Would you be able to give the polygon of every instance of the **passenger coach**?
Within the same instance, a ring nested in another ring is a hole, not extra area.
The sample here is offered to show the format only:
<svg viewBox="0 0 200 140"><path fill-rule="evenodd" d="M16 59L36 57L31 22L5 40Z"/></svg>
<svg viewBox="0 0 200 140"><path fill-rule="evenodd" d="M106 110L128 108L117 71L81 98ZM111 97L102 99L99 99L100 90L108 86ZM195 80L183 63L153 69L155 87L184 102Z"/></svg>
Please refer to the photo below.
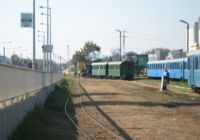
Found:
<svg viewBox="0 0 200 140"><path fill-rule="evenodd" d="M167 68L170 74L170 78L173 79L183 79L187 80L188 78L188 71L186 69L186 62L187 62L185 58L183 59L167 60L155 61L151 61L147 63L147 76L153 78L161 78L163 75L165 68Z"/></svg>
<svg viewBox="0 0 200 140"><path fill-rule="evenodd" d="M92 76L94 77L109 78L113 78L128 79L126 80L130 79L133 79L134 75L134 63L129 61L118 61L116 62L95 62L91 64L92 66Z"/></svg>
<svg viewBox="0 0 200 140"><path fill-rule="evenodd" d="M187 62L188 68L188 86L189 84L192 88L194 90L199 92L200 90L200 51L194 51L196 52L192 52L187 55L187 60L188 58Z"/></svg>
<svg viewBox="0 0 200 140"><path fill-rule="evenodd" d="M108 74L108 63L106 62L96 62L91 64L92 68L92 76L95 77L106 77Z"/></svg>
<svg viewBox="0 0 200 140"><path fill-rule="evenodd" d="M126 80L133 79L134 75L134 63L129 61L120 61L116 62L108 62L108 77L115 78L120 78Z"/></svg>

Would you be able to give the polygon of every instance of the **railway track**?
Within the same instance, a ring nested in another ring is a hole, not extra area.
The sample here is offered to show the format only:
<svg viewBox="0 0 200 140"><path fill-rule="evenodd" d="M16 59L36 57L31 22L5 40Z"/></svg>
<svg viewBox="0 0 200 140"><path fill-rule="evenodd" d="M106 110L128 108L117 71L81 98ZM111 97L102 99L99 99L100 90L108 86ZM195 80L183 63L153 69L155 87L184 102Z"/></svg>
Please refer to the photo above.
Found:
<svg viewBox="0 0 200 140"><path fill-rule="evenodd" d="M81 113L84 114L79 117L84 116L84 120L85 125L91 126L85 128L91 129L91 127L95 129L95 136L94 134L90 134L93 132L89 131L83 127L79 126L79 125L67 111L68 104L71 97L70 95L69 95L65 105L65 113L67 117L68 117L71 122L76 128L85 138L86 139L90 140L97 139L112 139L125 140L125 139L106 127L93 117L85 110L83 102L84 102L83 97L86 93L87 95L86 97L89 98L89 94L86 92L81 84L78 79L74 79L76 80L74 84L78 84L77 85L79 92L80 100L79 105L80 103Z"/></svg>
<svg viewBox="0 0 200 140"><path fill-rule="evenodd" d="M116 132L122 136L127 139L126 135L133 139L161 139L164 137L169 139L173 139L175 137L182 136L186 139L192 136L197 137L199 136L198 125L200 124L198 120L200 114L198 112L199 107L200 103L196 102L200 100L189 100L192 99L188 96L176 94L170 91L163 92L159 92L159 89L148 86L142 85L133 81L108 80L88 79L84 79L81 83L88 93L90 97L94 101L94 105L100 106L107 115L113 120L117 120L117 124L126 134L118 133L121 131L116 127L114 127ZM84 104L86 111L102 122L99 118L97 112L90 108L91 104L87 97L87 93L82 92L84 101L83 106ZM167 132L170 136L164 136Z"/></svg>
<svg viewBox="0 0 200 140"><path fill-rule="evenodd" d="M182 105L185 106L183 105L196 104L200 104L199 102L193 101L185 98L179 95L171 93L172 92L166 91L170 93L163 93L163 96L165 96L165 98L159 99L160 105L164 107L172 108L176 108L176 110L185 115L191 116L190 115L191 112L188 112L187 114L186 110L182 110L180 106ZM148 92L151 90L147 90L145 91L143 90L143 93L144 94L136 94L139 96L153 102L158 102L158 99L153 96L152 97L153 92ZM141 84L134 83L134 85L126 83L124 83L124 86L128 86L128 87L133 89L134 88L130 86L134 86L137 87L137 88L142 90L143 88L144 89L144 85L139 85ZM148 88L154 90L152 91L157 90L159 90L154 87L149 87L148 85ZM177 99L178 97L178 101Z"/></svg>

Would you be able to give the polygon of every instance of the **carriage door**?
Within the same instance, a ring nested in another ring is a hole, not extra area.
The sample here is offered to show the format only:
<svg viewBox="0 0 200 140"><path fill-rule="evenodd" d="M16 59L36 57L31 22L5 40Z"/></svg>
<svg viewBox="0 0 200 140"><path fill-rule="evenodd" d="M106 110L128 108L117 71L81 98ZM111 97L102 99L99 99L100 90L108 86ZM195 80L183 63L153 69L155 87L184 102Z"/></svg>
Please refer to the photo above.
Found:
<svg viewBox="0 0 200 140"><path fill-rule="evenodd" d="M194 85L194 76L195 62L195 57L192 56L192 58L191 56L189 62L190 60L190 67L189 65L190 71L190 75L189 73L190 79L190 84L193 85Z"/></svg>

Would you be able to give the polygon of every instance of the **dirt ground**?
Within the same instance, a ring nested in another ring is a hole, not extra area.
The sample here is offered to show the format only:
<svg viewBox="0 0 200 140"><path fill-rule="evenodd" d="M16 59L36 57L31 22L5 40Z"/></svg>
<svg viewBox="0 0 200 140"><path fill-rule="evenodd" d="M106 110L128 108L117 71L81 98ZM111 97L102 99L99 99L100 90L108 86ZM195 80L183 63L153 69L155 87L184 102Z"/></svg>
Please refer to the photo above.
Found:
<svg viewBox="0 0 200 140"><path fill-rule="evenodd" d="M161 92L159 90L159 85L152 84L144 81L133 81L111 80L100 79L80 78L80 82L89 95L89 96L85 94L83 98L83 104L87 112L90 114L106 127L113 131L125 139L144 140L189 140L196 140L200 139L200 98L198 94L185 94L176 93L170 90L169 91ZM79 93L78 87L77 86L73 88L72 100L75 107L76 118L80 127L81 127L89 133L93 139L118 139L112 136L107 137L108 134L98 130L96 126L91 127L85 120L87 119L83 113L81 116L81 110L77 106L80 101L78 97ZM83 139L82 134L77 139ZM105 133L101 135L98 134Z"/></svg>

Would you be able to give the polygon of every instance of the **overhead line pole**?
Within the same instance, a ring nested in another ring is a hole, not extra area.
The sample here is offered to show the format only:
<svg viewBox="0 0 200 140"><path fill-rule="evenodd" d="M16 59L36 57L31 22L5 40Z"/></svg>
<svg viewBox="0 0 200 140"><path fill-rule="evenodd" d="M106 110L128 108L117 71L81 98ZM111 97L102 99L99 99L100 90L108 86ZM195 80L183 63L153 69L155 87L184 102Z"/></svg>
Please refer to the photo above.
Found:
<svg viewBox="0 0 200 140"><path fill-rule="evenodd" d="M124 56L126 51L125 50L125 38L129 36L127 36L124 34L128 32L124 30L123 33L123 46L124 52L123 50Z"/></svg>
<svg viewBox="0 0 200 140"><path fill-rule="evenodd" d="M121 60L121 43L122 31L118 29L116 31L120 33L119 39L120 43L120 62Z"/></svg>
<svg viewBox="0 0 200 140"><path fill-rule="evenodd" d="M47 0L47 10L46 8L47 12L47 46L51 45L49 43L49 0ZM49 70L49 53L47 52L46 56L47 54L47 70Z"/></svg>

